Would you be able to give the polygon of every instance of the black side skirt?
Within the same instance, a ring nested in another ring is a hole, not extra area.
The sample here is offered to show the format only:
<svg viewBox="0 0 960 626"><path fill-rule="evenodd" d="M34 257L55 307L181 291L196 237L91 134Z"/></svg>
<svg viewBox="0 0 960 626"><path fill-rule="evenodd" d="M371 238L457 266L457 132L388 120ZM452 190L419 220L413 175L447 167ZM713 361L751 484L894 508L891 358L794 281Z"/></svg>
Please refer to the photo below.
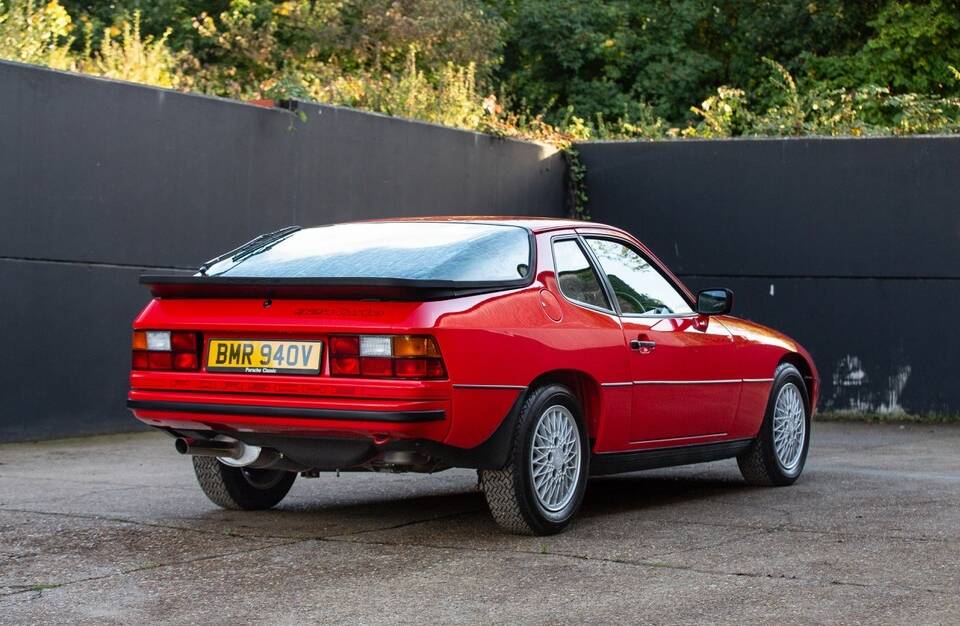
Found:
<svg viewBox="0 0 960 626"><path fill-rule="evenodd" d="M724 442L655 449L621 453L593 454L590 463L591 475L598 476L719 460L736 456L751 445L752 439L724 441Z"/></svg>

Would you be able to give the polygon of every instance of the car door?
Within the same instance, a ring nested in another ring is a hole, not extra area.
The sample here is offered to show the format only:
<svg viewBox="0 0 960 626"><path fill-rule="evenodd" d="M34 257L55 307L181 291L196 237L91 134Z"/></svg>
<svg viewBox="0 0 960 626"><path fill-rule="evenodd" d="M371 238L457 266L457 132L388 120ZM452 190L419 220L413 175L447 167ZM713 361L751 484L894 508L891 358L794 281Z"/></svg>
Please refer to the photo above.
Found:
<svg viewBox="0 0 960 626"><path fill-rule="evenodd" d="M720 322L695 313L685 295L650 258L628 241L613 236L584 235L588 248L604 274L622 320L632 379L632 407L629 434L631 443L679 444L721 438L725 435L735 416L742 384L737 372L732 335Z"/></svg>

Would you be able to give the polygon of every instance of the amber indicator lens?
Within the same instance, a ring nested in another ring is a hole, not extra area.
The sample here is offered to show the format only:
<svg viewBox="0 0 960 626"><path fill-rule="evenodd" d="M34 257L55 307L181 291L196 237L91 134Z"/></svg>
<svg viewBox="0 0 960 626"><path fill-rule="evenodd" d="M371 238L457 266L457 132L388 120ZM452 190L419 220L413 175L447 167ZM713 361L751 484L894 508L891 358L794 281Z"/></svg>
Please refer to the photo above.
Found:
<svg viewBox="0 0 960 626"><path fill-rule="evenodd" d="M395 336L393 339L393 357L430 357L439 358L440 354L433 337L417 336Z"/></svg>

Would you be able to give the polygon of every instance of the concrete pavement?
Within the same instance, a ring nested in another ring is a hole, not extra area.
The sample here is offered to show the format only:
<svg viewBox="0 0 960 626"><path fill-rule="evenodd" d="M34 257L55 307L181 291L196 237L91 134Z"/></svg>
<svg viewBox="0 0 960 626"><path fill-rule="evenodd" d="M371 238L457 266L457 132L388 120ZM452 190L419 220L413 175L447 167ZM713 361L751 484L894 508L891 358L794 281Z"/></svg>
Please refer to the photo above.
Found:
<svg viewBox="0 0 960 626"><path fill-rule="evenodd" d="M960 426L816 424L811 454L803 479L791 488L759 489L744 485L734 460L592 480L581 515L565 534L544 539L502 535L487 514L472 471L449 471L430 476L355 473L298 480L287 499L273 512L222 512L207 501L195 483L189 460L175 454L170 438L154 433L0 446L0 623L404 623L632 623L757 622L960 623Z"/></svg>

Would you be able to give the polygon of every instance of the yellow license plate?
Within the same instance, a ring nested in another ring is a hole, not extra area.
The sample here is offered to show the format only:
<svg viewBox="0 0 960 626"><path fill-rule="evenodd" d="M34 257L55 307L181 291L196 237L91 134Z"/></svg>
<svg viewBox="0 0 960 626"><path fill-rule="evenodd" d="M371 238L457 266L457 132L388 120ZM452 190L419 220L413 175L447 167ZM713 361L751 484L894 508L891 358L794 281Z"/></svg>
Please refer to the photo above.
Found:
<svg viewBox="0 0 960 626"><path fill-rule="evenodd" d="M208 354L206 367L208 371L232 372L258 374L319 374L323 344L318 341L235 340L212 339L209 344Z"/></svg>

